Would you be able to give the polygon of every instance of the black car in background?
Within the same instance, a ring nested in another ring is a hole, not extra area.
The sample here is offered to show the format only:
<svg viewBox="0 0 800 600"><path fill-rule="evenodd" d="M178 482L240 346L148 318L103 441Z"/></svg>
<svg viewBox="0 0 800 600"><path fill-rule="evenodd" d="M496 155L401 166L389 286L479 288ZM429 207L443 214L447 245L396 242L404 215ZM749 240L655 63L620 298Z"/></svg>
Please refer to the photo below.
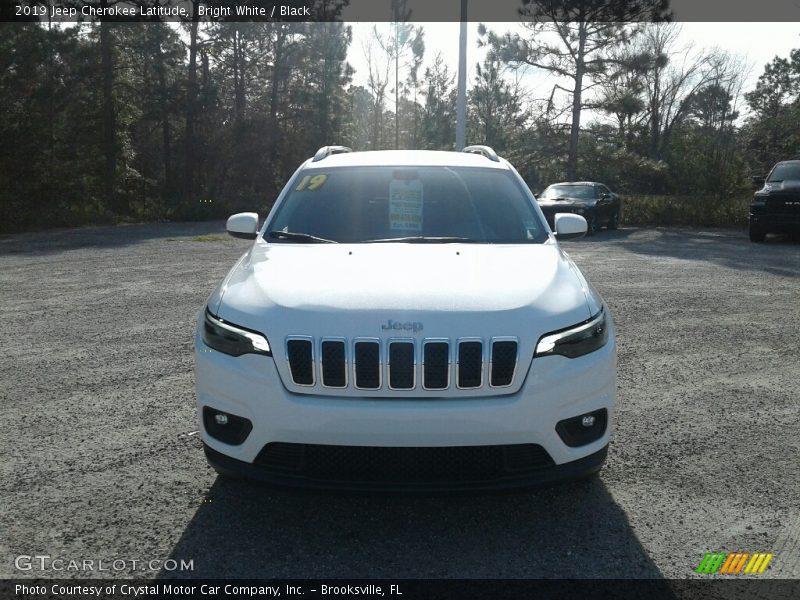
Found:
<svg viewBox="0 0 800 600"><path fill-rule="evenodd" d="M756 175L752 178L754 186L758 188L754 195L750 208L749 227L749 239L754 242L763 242L767 233L800 233L800 160L788 160L777 163L766 177Z"/></svg>
<svg viewBox="0 0 800 600"><path fill-rule="evenodd" d="M551 228L554 228L554 218L556 213L572 213L584 216L588 224L587 235L591 235L604 224L610 229L617 229L620 216L620 197L603 184L595 182L564 182L550 185L536 198Z"/></svg>

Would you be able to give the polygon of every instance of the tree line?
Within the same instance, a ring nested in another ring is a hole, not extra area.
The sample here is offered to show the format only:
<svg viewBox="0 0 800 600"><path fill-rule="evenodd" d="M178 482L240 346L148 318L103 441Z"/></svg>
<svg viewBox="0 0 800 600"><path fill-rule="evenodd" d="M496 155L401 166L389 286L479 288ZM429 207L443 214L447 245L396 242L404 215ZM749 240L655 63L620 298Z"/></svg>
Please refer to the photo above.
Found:
<svg viewBox="0 0 800 600"><path fill-rule="evenodd" d="M163 23L85 23L62 27L38 23L1 25L0 43L0 197L0 230L9 231L105 222L218 218L237 210L266 210L296 166L323 144L340 143L360 150L398 148L453 149L455 137L455 71L442 56L426 57L424 28L404 21L400 11L396 23L376 24L369 39L355 49L351 26L344 23L250 23L190 21L177 26ZM796 157L800 147L800 49L767 65L754 90L744 92L745 72L742 60L721 51L686 47L679 35L680 26L666 23L600 22L583 15L558 15L549 20L531 20L519 32L492 31L481 25L478 42L488 50L469 76L467 142L490 144L517 167L535 191L557 180L598 179L623 192L727 197L746 194L749 174L763 172L777 159ZM347 52L363 52L368 69L357 86ZM529 74L551 73L547 86L531 90ZM531 3L529 10L542 10L543 3Z"/></svg>

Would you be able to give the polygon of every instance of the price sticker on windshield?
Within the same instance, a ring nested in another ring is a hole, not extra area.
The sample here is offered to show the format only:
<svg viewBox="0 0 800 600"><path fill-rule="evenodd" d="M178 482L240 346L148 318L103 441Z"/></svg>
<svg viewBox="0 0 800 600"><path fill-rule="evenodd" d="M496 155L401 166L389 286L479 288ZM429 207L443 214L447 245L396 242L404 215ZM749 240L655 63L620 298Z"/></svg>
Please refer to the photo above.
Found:
<svg viewBox="0 0 800 600"><path fill-rule="evenodd" d="M392 179L389 188L389 218L391 230L400 230L421 231L423 219L423 195L422 182L418 179Z"/></svg>
<svg viewBox="0 0 800 600"><path fill-rule="evenodd" d="M322 174L312 176L308 175L303 177L296 187L294 191L315 191L322 187L327 179L327 175Z"/></svg>

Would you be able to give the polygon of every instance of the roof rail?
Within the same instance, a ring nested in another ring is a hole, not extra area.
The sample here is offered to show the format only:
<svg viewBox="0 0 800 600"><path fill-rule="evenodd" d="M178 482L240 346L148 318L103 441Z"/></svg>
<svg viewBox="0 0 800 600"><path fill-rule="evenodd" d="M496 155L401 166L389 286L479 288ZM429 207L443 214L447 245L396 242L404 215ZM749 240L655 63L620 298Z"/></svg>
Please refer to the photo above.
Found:
<svg viewBox="0 0 800 600"><path fill-rule="evenodd" d="M344 153L348 153L352 152L352 149L348 147L337 145L331 146L324 146L319 149L315 154L312 160L314 162L320 161L328 156L335 154Z"/></svg>
<svg viewBox="0 0 800 600"><path fill-rule="evenodd" d="M495 151L491 147L484 145L471 145L463 148L462 152L480 154L491 160L495 162L499 162L499 158Z"/></svg>

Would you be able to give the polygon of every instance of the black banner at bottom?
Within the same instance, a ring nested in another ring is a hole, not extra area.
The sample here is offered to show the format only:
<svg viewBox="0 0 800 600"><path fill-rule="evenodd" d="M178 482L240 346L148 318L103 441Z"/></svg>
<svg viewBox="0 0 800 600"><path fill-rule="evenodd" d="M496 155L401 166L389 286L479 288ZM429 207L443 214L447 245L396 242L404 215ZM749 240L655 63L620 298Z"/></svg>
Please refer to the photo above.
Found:
<svg viewBox="0 0 800 600"><path fill-rule="evenodd" d="M596 599L624 599L669 600L703 598L726 600L733 599L800 599L800 580L734 579L656 580L607 579L597 580L423 580L419 579L377 580L372 579L358 580L219 580L185 579L177 580L95 579L73 580L0 580L0 598L23 600L55 599L60 600L204 600L265 599L308 600L354 598L366 600L390 599L395 600L435 599L439 600L481 598L499 599L510 598L591 600Z"/></svg>

